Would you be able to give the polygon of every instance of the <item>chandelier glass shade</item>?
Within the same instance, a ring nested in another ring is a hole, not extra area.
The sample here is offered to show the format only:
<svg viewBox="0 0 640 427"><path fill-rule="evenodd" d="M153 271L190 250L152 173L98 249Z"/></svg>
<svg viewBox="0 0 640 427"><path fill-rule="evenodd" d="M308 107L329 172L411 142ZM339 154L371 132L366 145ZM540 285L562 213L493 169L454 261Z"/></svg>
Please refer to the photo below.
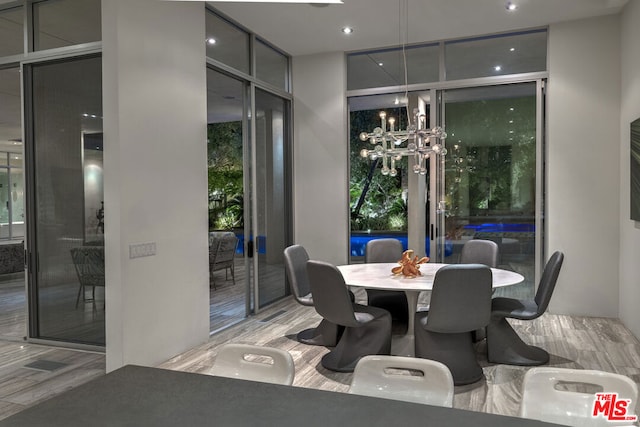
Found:
<svg viewBox="0 0 640 427"><path fill-rule="evenodd" d="M446 149L443 145L443 141L447 136L443 129L439 127L425 129L426 116L419 113L418 109L414 109L414 124L409 123L406 130L395 129L395 119L391 117L387 119L385 112L380 112L381 126L374 129L371 133L363 132L359 135L362 141L369 141L374 147L370 149L364 148L360 153L362 157L374 160L381 158L382 162L381 174L391 176L397 176L396 162L403 157L414 157L413 171L418 174L426 175L426 161L432 154L442 156L446 155Z"/></svg>

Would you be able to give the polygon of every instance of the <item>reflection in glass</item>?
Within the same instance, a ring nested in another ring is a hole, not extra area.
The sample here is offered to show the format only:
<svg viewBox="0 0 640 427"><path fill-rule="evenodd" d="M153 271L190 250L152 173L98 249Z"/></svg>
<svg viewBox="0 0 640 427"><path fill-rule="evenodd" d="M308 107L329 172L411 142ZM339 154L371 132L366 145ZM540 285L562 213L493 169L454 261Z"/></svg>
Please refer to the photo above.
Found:
<svg viewBox="0 0 640 427"><path fill-rule="evenodd" d="M35 273L37 304L31 311L37 311L37 338L101 345L105 345L104 298L104 235L100 227L97 214L102 206L102 122L101 57L93 57L32 65L32 88L33 131L35 199L35 247L31 250L38 255L38 269Z"/></svg>
<svg viewBox="0 0 640 427"><path fill-rule="evenodd" d="M17 7L15 8L0 10L0 57L12 55L21 54L24 52L24 18L23 7Z"/></svg>
<svg viewBox="0 0 640 427"><path fill-rule="evenodd" d="M403 52L401 48L387 49L350 54L347 58L348 80L348 90L403 85L405 84ZM435 45L429 45L409 46L405 48L407 71L407 84L434 82L439 80L439 46Z"/></svg>
<svg viewBox="0 0 640 427"><path fill-rule="evenodd" d="M22 130L20 90L20 75L19 68L0 69L0 166L3 176L0 199L0 211L2 211L0 222L0 239L21 239L24 235L24 228L22 160Z"/></svg>
<svg viewBox="0 0 640 427"><path fill-rule="evenodd" d="M97 41L101 41L101 0L50 0L34 3L33 7L34 32L33 36L34 50L41 50Z"/></svg>
<svg viewBox="0 0 640 427"><path fill-rule="evenodd" d="M247 74L250 74L249 47L249 34L211 12L207 10L206 17L206 55L209 57L234 68Z"/></svg>
<svg viewBox="0 0 640 427"><path fill-rule="evenodd" d="M494 241L499 245L501 266L525 275L525 284L506 288L500 292L520 292L515 297L528 298L533 296L535 256L536 136L536 95L534 83L525 84L446 91L444 95L446 127L448 133L445 178L446 212L445 227L446 231L445 262L457 262L462 245L469 239L485 239Z"/></svg>
<svg viewBox="0 0 640 427"><path fill-rule="evenodd" d="M510 35L501 35L447 42L445 46L446 79L451 80L542 71L546 71L546 63L547 33L545 29Z"/></svg>
<svg viewBox="0 0 640 427"><path fill-rule="evenodd" d="M255 45L256 57L256 76L257 78L284 90L288 90L288 61L287 57L264 43L258 40Z"/></svg>
<svg viewBox="0 0 640 427"><path fill-rule="evenodd" d="M255 244L258 263L259 307L261 307L286 295L283 258L283 251L288 245L288 216L286 196L287 182L286 178L287 136L287 104L285 100L260 90L256 90L255 144L256 168L257 177L253 197L257 198L257 226Z"/></svg>
<svg viewBox="0 0 640 427"><path fill-rule="evenodd" d="M24 199L22 165L22 155L18 153L12 153L0 152L0 240L5 240L20 239L24 237Z"/></svg>
<svg viewBox="0 0 640 427"><path fill-rule="evenodd" d="M25 230L24 223L25 219L24 212L24 189L23 185L24 179L22 167L22 155L10 153L11 163L12 166L10 170L10 202L9 234L8 238L13 239L23 239L25 235ZM13 162L14 158L17 163L19 160L19 167L15 167Z"/></svg>

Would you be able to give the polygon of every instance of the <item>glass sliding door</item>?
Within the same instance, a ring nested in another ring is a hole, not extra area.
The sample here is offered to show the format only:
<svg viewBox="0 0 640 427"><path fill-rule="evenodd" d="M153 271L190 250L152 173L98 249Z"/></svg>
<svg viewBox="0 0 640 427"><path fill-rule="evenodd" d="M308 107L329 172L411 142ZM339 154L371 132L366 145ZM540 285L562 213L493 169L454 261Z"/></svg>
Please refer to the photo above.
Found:
<svg viewBox="0 0 640 427"><path fill-rule="evenodd" d="M268 304L288 294L284 273L283 252L290 240L288 165L288 123L289 108L288 101L260 89L250 87L249 83L210 68L207 70L208 86L208 144L210 275L210 330L214 332L234 324ZM217 268L216 254L220 252L220 239L225 235L236 236L232 268Z"/></svg>
<svg viewBox="0 0 640 427"><path fill-rule="evenodd" d="M445 205L444 262L457 263L461 247L468 239L486 239L496 241L500 251L500 267L518 272L526 277L525 283L498 291L520 298L533 297L536 268L536 241L541 229L536 223L536 201L540 193L537 161L540 130L537 126L540 102L536 82L519 84L447 90L442 93L444 108L444 123L448 136L446 144L444 199Z"/></svg>
<svg viewBox="0 0 640 427"><path fill-rule="evenodd" d="M244 184L246 179L244 150L245 142L247 85L243 82L211 69L207 69L208 128L207 133L208 173L210 284L210 330L214 331L222 329L238 322L248 316L248 276L244 253L245 239L245 196ZM225 264L218 263L227 249L234 254L225 258L232 262ZM230 240L231 244L223 238L230 233L238 240ZM236 241L235 247L230 249L225 246L231 246Z"/></svg>
<svg viewBox="0 0 640 427"><path fill-rule="evenodd" d="M28 265L30 316L29 333L32 338L63 341L100 346L105 346L104 249L104 216L102 177L102 104L101 57L84 57L26 66L27 141L26 152L30 173L28 177L29 195L29 244Z"/></svg>
<svg viewBox="0 0 640 427"><path fill-rule="evenodd" d="M254 239L254 265L256 269L257 282L254 287L257 297L254 296L255 310L257 311L269 303L288 295L285 278L283 259L283 251L288 245L289 239L288 164L288 141L289 137L288 126L288 101L259 89L255 89L254 143L252 148L254 159L254 184L252 193Z"/></svg>
<svg viewBox="0 0 640 427"><path fill-rule="evenodd" d="M350 263L363 262L367 242L374 239L385 238L394 238L402 241L404 249L412 248L420 256L430 256L430 227L429 196L431 164L428 159L422 166L426 169L421 173L416 174L413 169L414 157L404 157L394 161L395 175L382 173L383 163L380 158L372 159L362 157L360 153L364 149L372 150L372 145L367 141L361 141L359 136L361 132L371 133L382 124L380 115L384 112L387 122L394 121L395 129L406 129L408 125L407 109L411 111L411 121L413 125L413 109L418 108L424 115L426 126L431 127L430 91L410 92L406 101L404 93L349 97L350 131L350 179L349 183L350 199ZM410 103L408 108L404 106L406 102Z"/></svg>
<svg viewBox="0 0 640 427"><path fill-rule="evenodd" d="M0 338L21 339L26 336L27 324L27 304L24 273L24 207L23 174L21 99L21 70L16 66L7 68L0 68ZM21 8L0 11L0 31L4 36L18 30L22 31L22 24L15 25L21 17ZM4 51L0 46L0 55L21 52L19 33L15 33L16 38L8 37L6 46L12 46L10 51ZM5 25L10 31L1 31ZM14 42L18 49L13 51Z"/></svg>

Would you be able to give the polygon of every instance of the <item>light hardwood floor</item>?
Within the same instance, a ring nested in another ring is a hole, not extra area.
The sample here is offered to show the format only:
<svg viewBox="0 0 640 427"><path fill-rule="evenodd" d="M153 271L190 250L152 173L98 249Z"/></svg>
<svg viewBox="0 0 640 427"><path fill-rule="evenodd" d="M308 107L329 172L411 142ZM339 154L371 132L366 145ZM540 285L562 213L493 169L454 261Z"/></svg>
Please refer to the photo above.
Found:
<svg viewBox="0 0 640 427"><path fill-rule="evenodd" d="M295 386L308 387L341 392L348 390L352 375L328 371L320 365L320 358L327 352L328 348L302 345L295 340L295 334L302 329L315 326L321 320L312 308L300 306L290 297L271 306L262 312L210 337L207 343L176 356L158 366L162 368L207 374L212 366L220 346L227 342L238 342L277 347L289 351L294 358L296 369ZM513 322L517 330L525 339L551 351L551 366L601 370L624 374L640 383L640 343L618 320L546 314L532 322ZM105 366L103 354L6 341L0 341L0 419L29 406L104 374ZM476 384L456 388L453 406L464 409L516 416L521 395L522 378L528 368L488 364L483 354L485 343L479 343L478 350L486 378ZM38 360L60 362L68 365L51 372L28 369L24 365ZM362 300L363 292L356 291L358 300Z"/></svg>
<svg viewBox="0 0 640 427"><path fill-rule="evenodd" d="M328 348L302 345L295 340L295 334L302 329L315 326L321 318L312 309L300 306L290 299L275 305L262 313L211 337L208 343L181 354L160 365L162 368L206 374L210 371L219 347L227 342L248 343L276 347L289 351L294 358L296 369L295 386L307 387L342 392L348 391L352 374L338 373L326 370L320 364L320 358L328 352ZM626 375L640 383L640 343L619 321L612 319L579 317L545 314L541 318L528 322L513 322L517 331L528 341L549 350L551 357L550 365L559 367L602 370ZM528 368L522 367L489 364L486 360L486 343L478 344L478 352L486 379L472 385L455 388L454 407L470 410L508 415L517 415L521 394L522 378Z"/></svg>

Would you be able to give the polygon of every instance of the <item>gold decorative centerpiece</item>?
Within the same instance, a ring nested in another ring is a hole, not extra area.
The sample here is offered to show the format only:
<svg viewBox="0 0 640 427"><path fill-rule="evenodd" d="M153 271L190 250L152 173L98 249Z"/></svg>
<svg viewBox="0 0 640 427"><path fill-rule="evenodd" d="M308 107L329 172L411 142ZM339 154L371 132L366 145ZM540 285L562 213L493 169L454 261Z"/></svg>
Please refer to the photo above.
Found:
<svg viewBox="0 0 640 427"><path fill-rule="evenodd" d="M395 275L399 275L401 274L405 277L410 278L414 278L421 275L420 269L420 265L429 261L429 258L427 257L418 258L418 256L414 256L414 250L409 249L403 252L402 259L398 261L400 265L392 269L392 273Z"/></svg>

